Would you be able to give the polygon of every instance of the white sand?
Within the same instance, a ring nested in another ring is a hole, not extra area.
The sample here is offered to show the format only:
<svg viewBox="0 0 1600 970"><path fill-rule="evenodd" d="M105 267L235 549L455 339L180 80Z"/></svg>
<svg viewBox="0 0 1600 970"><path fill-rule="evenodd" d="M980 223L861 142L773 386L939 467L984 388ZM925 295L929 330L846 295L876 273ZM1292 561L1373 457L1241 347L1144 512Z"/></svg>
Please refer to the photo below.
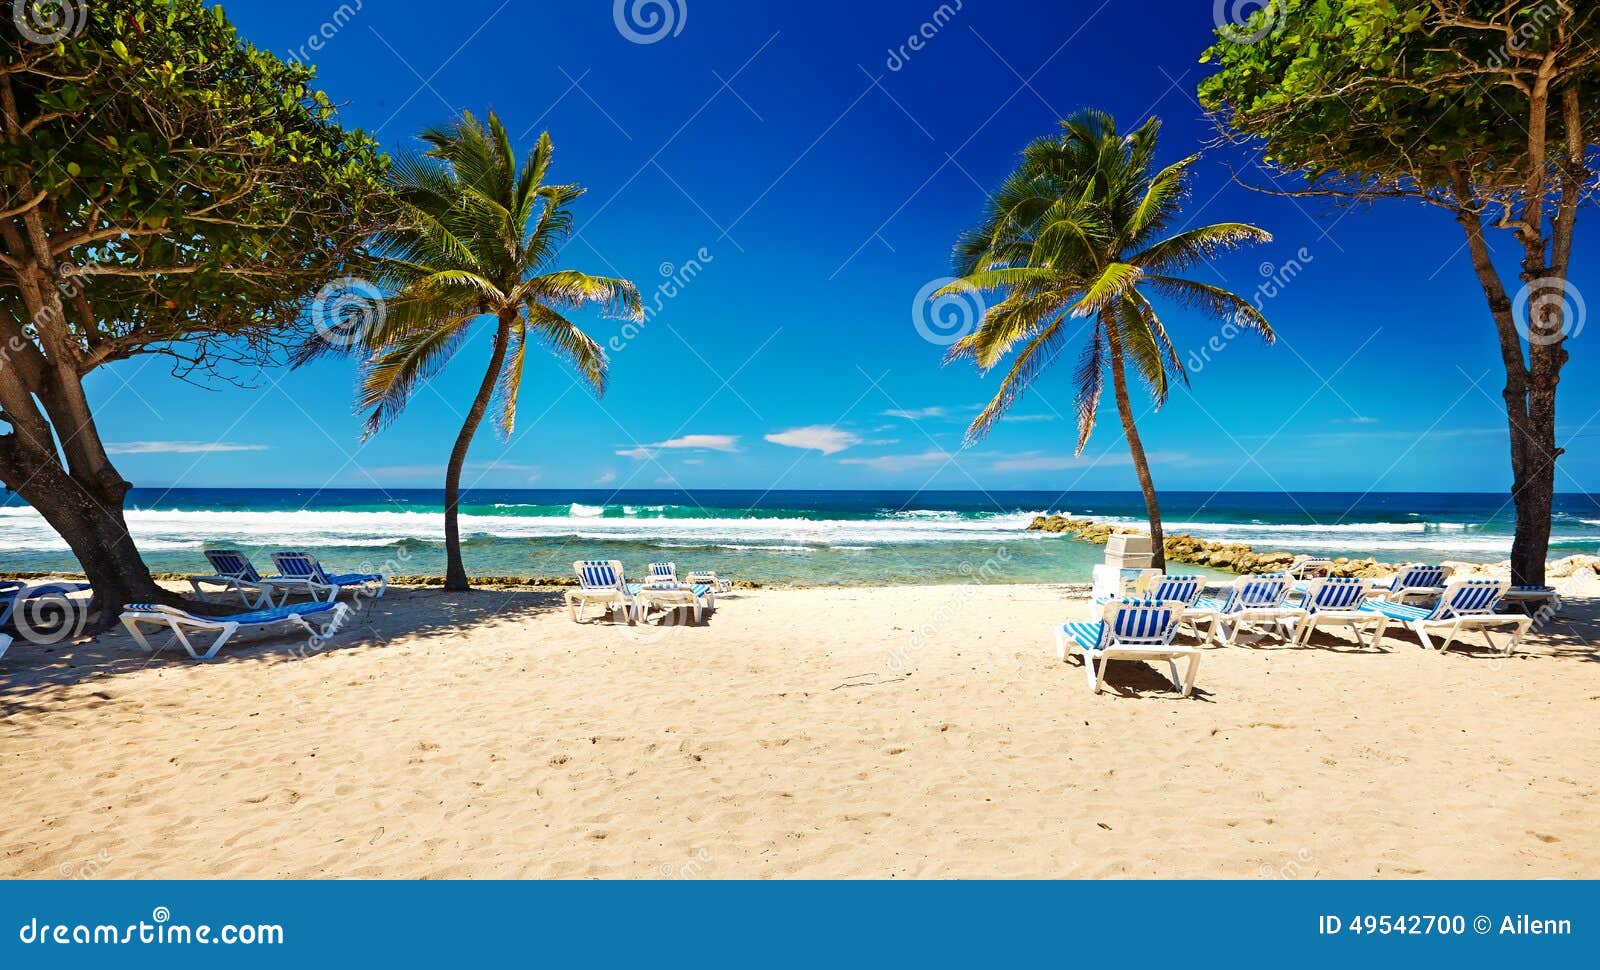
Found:
<svg viewBox="0 0 1600 970"><path fill-rule="evenodd" d="M707 627L663 630L571 623L551 593L392 591L364 622L309 659L295 659L296 639L245 640L208 665L168 652L149 662L121 634L50 650L19 643L0 664L0 754L6 798L0 877L891 877L1004 876L1592 877L1600 868L1592 808L1600 773L1593 735L1600 689L1593 574L1567 615L1511 661L1478 654L1433 655L1401 637L1385 653L1359 652L1329 632L1312 648L1215 648L1204 657L1195 699L1174 699L1153 666L1114 665L1108 694L1090 695L1080 667L1055 661L1051 625L1089 609L1048 586L769 591L730 595Z"/></svg>

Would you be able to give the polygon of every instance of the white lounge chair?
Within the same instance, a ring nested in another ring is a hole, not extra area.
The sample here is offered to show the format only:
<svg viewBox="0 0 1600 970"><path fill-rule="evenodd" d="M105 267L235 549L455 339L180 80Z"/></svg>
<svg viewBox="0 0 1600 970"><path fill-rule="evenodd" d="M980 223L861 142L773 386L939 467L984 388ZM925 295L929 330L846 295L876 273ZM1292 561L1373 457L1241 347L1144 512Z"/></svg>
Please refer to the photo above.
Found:
<svg viewBox="0 0 1600 970"><path fill-rule="evenodd" d="M1142 587L1134 597L1164 602L1178 601L1184 604L1184 620L1190 623L1197 637L1201 636L1199 625L1201 620L1214 621L1214 612L1197 608L1206 584L1205 578L1198 575L1164 575L1158 571L1154 576L1141 577ZM1204 637L1205 644L1210 645L1216 628L1215 622L1209 622ZM1093 601L1098 605L1102 606L1120 597L1095 597Z"/></svg>
<svg viewBox="0 0 1600 970"><path fill-rule="evenodd" d="M1331 575L1336 566L1335 562L1330 559L1307 556L1299 556L1285 571L1296 580L1308 580L1327 577Z"/></svg>
<svg viewBox="0 0 1600 970"><path fill-rule="evenodd" d="M8 623L12 618L17 607L26 600L44 597L65 597L73 593L91 590L91 585L85 582L62 580L46 580L41 582L13 581L0 581L0 626Z"/></svg>
<svg viewBox="0 0 1600 970"><path fill-rule="evenodd" d="M380 574L329 574L312 554L301 552L278 552L271 556L281 576L270 578L275 585L285 580L296 582L314 599L332 603L346 590L355 590L375 598L381 598L386 590L387 578Z"/></svg>
<svg viewBox="0 0 1600 970"><path fill-rule="evenodd" d="M1265 626L1280 632L1288 639L1293 639L1298 621L1305 616L1305 610L1288 605L1288 597L1293 588L1290 577L1283 573L1242 576L1233 584L1225 598L1204 597L1190 609L1196 618L1209 618L1212 623L1212 631L1227 645L1237 645L1240 634L1246 630Z"/></svg>
<svg viewBox="0 0 1600 970"><path fill-rule="evenodd" d="M1401 603L1413 603L1417 601L1431 601L1440 595L1454 568L1440 565L1410 564L1401 568L1395 578L1389 583L1375 588L1374 595L1380 599Z"/></svg>
<svg viewBox="0 0 1600 970"><path fill-rule="evenodd" d="M1362 608L1372 597L1371 583L1363 579L1326 577L1312 580L1305 588L1301 607L1307 615L1299 623L1296 642L1302 645L1308 644L1315 630L1321 625L1341 625L1349 627L1360 645L1380 647L1389 620L1386 614ZM1371 640L1363 639L1362 630L1371 630Z"/></svg>
<svg viewBox="0 0 1600 970"><path fill-rule="evenodd" d="M1191 694L1202 651L1198 647L1173 644L1184 610L1183 603L1128 599L1105 604L1101 622L1068 622L1056 630L1058 658L1064 661L1069 649L1081 654L1090 689L1097 694L1103 684L1106 665L1110 660L1168 661L1173 686L1185 697ZM1176 661L1180 657L1189 658L1185 675L1180 679Z"/></svg>
<svg viewBox="0 0 1600 970"><path fill-rule="evenodd" d="M214 576L193 575L189 577L189 582L197 598L204 600L210 599L205 586L221 586L224 592L238 593L247 609L255 610L275 605L273 592L280 589L284 590L284 599L293 589L305 589L306 583L302 580L275 581L263 578L245 553L232 549L205 550L204 555L215 571Z"/></svg>
<svg viewBox="0 0 1600 970"><path fill-rule="evenodd" d="M695 571L687 574L686 581L692 584L704 584L709 586L716 592L727 592L733 590L733 585L731 581L719 578L715 571Z"/></svg>
<svg viewBox="0 0 1600 970"><path fill-rule="evenodd" d="M350 611L348 604L314 601L219 617L200 616L174 607L156 604L128 604L120 619L130 634L146 652L155 652L142 627L166 628L193 659L211 659L232 636L241 629L263 629L283 625L297 626L310 634L314 642L319 645L331 637L343 624ZM209 647L202 654L191 639L191 634L216 634ZM308 621L307 616L328 615L320 630Z"/></svg>
<svg viewBox="0 0 1600 970"><path fill-rule="evenodd" d="M677 577L676 563L649 563L649 584L660 584L668 586L684 585ZM706 574L691 574L686 582L689 587L705 585L708 589L704 594L697 594L697 598L703 597L706 601L706 609L715 610L715 593L718 591L714 573L710 573L710 582L694 577Z"/></svg>
<svg viewBox="0 0 1600 970"><path fill-rule="evenodd" d="M1564 604L1558 590L1551 586L1511 586L1502 600L1502 607L1515 607L1531 614L1549 610L1548 617L1560 612Z"/></svg>
<svg viewBox="0 0 1600 970"><path fill-rule="evenodd" d="M1509 589L1508 581L1491 579L1453 579L1448 582L1436 605L1430 609L1382 600L1371 600L1366 607L1404 625L1417 634L1423 646L1443 653L1467 630L1479 630L1492 650L1498 648L1490 631L1500 627L1511 627L1511 634L1502 652L1508 657L1522 642L1534 623L1531 617L1496 613L1496 609ZM1444 634L1437 647L1429 634Z"/></svg>
<svg viewBox="0 0 1600 970"><path fill-rule="evenodd" d="M637 619L639 610L636 597L641 585L626 583L622 563L616 560L596 561L577 561L573 565L580 584L579 588L567 592L565 597L573 622L581 621L584 609L591 601L604 604L608 613L621 609L630 625Z"/></svg>
<svg viewBox="0 0 1600 970"><path fill-rule="evenodd" d="M708 584L692 584L651 580L640 587L636 595L638 617L641 621L646 618L652 606L668 610L684 608L691 609L695 625L701 624L703 612L715 610L714 591Z"/></svg>

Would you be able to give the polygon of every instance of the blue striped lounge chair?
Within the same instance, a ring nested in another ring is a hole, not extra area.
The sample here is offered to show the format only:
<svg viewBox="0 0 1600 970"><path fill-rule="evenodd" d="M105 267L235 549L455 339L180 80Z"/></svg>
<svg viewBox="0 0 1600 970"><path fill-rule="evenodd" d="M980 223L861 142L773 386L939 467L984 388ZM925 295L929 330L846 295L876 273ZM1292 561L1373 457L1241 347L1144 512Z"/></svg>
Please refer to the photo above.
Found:
<svg viewBox="0 0 1600 970"><path fill-rule="evenodd" d="M697 594L696 598L705 600L705 609L715 610L715 597L719 584L714 573L698 573L690 574L685 583L680 581L677 575L676 563L649 563L649 585L663 584L669 586L708 587L704 594Z"/></svg>
<svg viewBox="0 0 1600 970"><path fill-rule="evenodd" d="M1361 646L1381 646L1389 620L1387 614L1362 608L1370 601L1372 594L1370 583L1364 579L1327 577L1312 580L1305 588L1301 607L1307 614L1298 627L1296 643L1307 645L1315 631L1321 625L1339 625L1348 626ZM1372 631L1370 641L1363 638L1363 629Z"/></svg>
<svg viewBox="0 0 1600 970"><path fill-rule="evenodd" d="M262 630L277 626L295 626L309 634L313 644L319 646L333 636L343 625L350 612L348 604L327 601L313 601L258 610L221 617L200 616L174 607L156 604L128 604L120 618L128 632L145 651L154 653L158 648L149 643L144 627L164 628L172 633L172 639L167 643L178 642L193 659L212 659L237 631L244 630ZM202 652L191 636L215 634L214 640ZM324 616L320 630L307 618Z"/></svg>
<svg viewBox="0 0 1600 970"><path fill-rule="evenodd" d="M626 583L622 562L615 560L576 561L573 565L580 587L566 592L566 600L573 622L582 621L584 610L591 601L601 603L609 614L621 609L627 622L631 624L637 619L638 609L637 595L642 585Z"/></svg>
<svg viewBox="0 0 1600 970"><path fill-rule="evenodd" d="M1297 580L1304 581L1330 576L1337 565L1331 559L1308 556L1299 556L1286 570L1290 576Z"/></svg>
<svg viewBox="0 0 1600 970"><path fill-rule="evenodd" d="M1176 601L1183 603L1185 610L1183 619L1191 624L1197 638L1201 636L1199 626L1201 620L1211 621L1215 617L1212 611L1196 609L1206 586L1205 578L1198 575L1165 575L1158 572L1153 576L1143 577L1144 587L1142 598L1165 602ZM1203 640L1209 645L1215 630L1215 622L1210 622ZM1097 605L1102 606L1118 598L1104 596L1093 599Z"/></svg>
<svg viewBox="0 0 1600 970"><path fill-rule="evenodd" d="M1547 619L1560 612L1564 604L1558 590L1551 586L1511 586L1502 601L1502 608L1515 608L1534 614L1549 610L1543 619Z"/></svg>
<svg viewBox="0 0 1600 970"><path fill-rule="evenodd" d="M1090 689L1097 694L1103 684L1106 666L1112 660L1167 661L1174 686L1184 696L1191 695L1202 651L1198 647L1179 645L1173 642L1184 612L1184 605L1177 601L1163 602L1145 599L1125 599L1105 604L1100 622L1068 622L1056 630L1058 658L1065 661L1069 649L1081 655ZM1180 680L1176 659L1188 657L1187 670Z"/></svg>
<svg viewBox="0 0 1600 970"><path fill-rule="evenodd" d="M224 592L237 593L247 609L254 610L274 606L274 590L283 589L285 599L291 589L304 588L305 583L291 582L281 584L262 577L247 555L235 549L205 550L204 555L215 571L214 575L192 575L188 579L197 599L209 600L206 586L220 586Z"/></svg>
<svg viewBox="0 0 1600 970"><path fill-rule="evenodd" d="M60 599L74 593L90 590L91 586L86 582L59 580L48 580L43 582L33 583L22 581L0 581L0 626L10 622L17 607L29 599L48 598Z"/></svg>
<svg viewBox="0 0 1600 970"><path fill-rule="evenodd" d="M272 554L272 559L281 576L272 578L273 584L282 584L286 580L295 583L315 600L332 602L348 589L380 599L386 591L387 578L380 574L329 574L315 556L304 552L286 551Z"/></svg>
<svg viewBox="0 0 1600 970"><path fill-rule="evenodd" d="M1203 597L1191 609L1196 618L1210 618L1213 632L1225 645L1237 645L1242 632L1263 627L1282 632L1286 638L1293 639L1298 621L1305 616L1305 610L1288 604L1288 597L1293 589L1292 580L1285 572L1241 577L1234 582L1225 598Z"/></svg>
<svg viewBox="0 0 1600 970"><path fill-rule="evenodd" d="M685 580L692 584L704 584L710 586L714 592L727 592L733 590L733 585L731 581L719 578L718 574L714 571L696 571L688 574Z"/></svg>
<svg viewBox="0 0 1600 970"><path fill-rule="evenodd" d="M1376 588L1375 593L1377 598L1399 603L1406 603L1414 605L1416 601L1428 602L1437 599L1453 571L1452 567L1440 565L1410 564L1401 568L1396 576L1390 583Z"/></svg>
<svg viewBox="0 0 1600 970"><path fill-rule="evenodd" d="M1430 609L1384 600L1371 600L1366 607L1406 626L1416 633L1424 647L1444 653L1466 630L1481 631L1491 649L1500 649L1508 657L1522 642L1531 628L1533 620L1529 616L1501 614L1495 611L1509 588L1508 581L1491 579L1454 579L1448 581L1436 604ZM1502 649L1495 643L1491 631L1502 627L1511 627L1510 637ZM1444 634L1436 646L1430 635Z"/></svg>
<svg viewBox="0 0 1600 970"><path fill-rule="evenodd" d="M672 610L686 608L692 610L693 624L700 625L704 613L715 609L713 588L707 584L695 584L661 581L653 579L642 585L637 594L637 610L640 621L648 616L651 607Z"/></svg>

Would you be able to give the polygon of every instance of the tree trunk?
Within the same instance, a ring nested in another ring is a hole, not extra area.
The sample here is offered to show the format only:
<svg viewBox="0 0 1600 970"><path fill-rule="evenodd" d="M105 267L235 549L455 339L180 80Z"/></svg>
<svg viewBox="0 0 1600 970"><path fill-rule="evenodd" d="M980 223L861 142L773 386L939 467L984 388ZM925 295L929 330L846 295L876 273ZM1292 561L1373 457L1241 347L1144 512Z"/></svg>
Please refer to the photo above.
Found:
<svg viewBox="0 0 1600 970"><path fill-rule="evenodd" d="M124 481L112 494L96 494L98 483L83 483L66 472L52 456L23 447L9 449L0 465L0 476L67 542L92 587L92 598L84 631L93 633L111 625L128 602L153 602L188 606L181 597L156 585L129 534L121 501L128 486ZM95 434L93 427L85 427L78 434Z"/></svg>
<svg viewBox="0 0 1600 970"><path fill-rule="evenodd" d="M1103 321L1110 349L1112 377L1116 402L1133 464L1140 483L1147 511L1155 568L1165 570L1164 535L1158 497L1149 469L1148 462L1136 424L1127 388L1122 342L1114 315L1103 314Z"/></svg>
<svg viewBox="0 0 1600 970"><path fill-rule="evenodd" d="M471 443L488 407L506 358L513 317L502 314L498 321L488 368L451 453L447 470L445 488L445 538L447 557L445 587L446 591L466 591L471 589L461 556L459 522L460 479Z"/></svg>

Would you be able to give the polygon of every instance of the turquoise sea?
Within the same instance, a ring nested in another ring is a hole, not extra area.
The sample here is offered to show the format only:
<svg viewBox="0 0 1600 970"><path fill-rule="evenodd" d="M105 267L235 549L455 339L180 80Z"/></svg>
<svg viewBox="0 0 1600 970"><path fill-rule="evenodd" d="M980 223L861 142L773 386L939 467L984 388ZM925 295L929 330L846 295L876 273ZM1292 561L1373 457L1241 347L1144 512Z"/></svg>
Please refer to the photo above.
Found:
<svg viewBox="0 0 1600 970"><path fill-rule="evenodd" d="M1073 539L1026 531L1034 516L1053 512L1137 524L1144 513L1139 495L1130 492L640 491L542 490L471 491L462 510L468 570L475 575L565 576L577 558L617 558L631 574L658 560L770 584L843 585L924 583L1085 581L1103 549ZM285 548L309 549L337 570L381 570L400 575L443 575L441 494L438 490L136 489L129 495L129 525L150 566L159 572L202 570L202 548L241 547L265 566L269 552ZM1168 530L1277 550L1401 561L1498 561L1509 555L1512 511L1505 495L1449 493L1174 493L1162 495ZM0 570L78 570L67 546L14 495L0 507ZM1600 496L1559 496L1552 557L1600 551Z"/></svg>

